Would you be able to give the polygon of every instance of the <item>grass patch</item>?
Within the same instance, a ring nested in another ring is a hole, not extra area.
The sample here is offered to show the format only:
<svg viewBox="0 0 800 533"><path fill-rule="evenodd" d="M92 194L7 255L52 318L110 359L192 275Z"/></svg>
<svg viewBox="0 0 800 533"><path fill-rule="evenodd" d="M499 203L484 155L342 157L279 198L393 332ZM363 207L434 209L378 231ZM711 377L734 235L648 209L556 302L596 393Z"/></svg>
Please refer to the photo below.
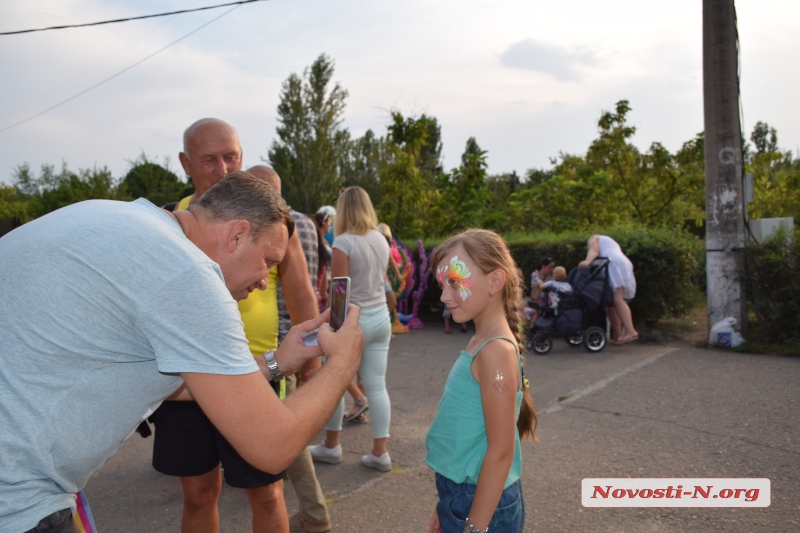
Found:
<svg viewBox="0 0 800 533"><path fill-rule="evenodd" d="M570 397L568 396L559 396L557 401L561 402L562 401L566 400Z"/></svg>
<svg viewBox="0 0 800 533"><path fill-rule="evenodd" d="M746 341L741 345L733 349L738 352L755 354L774 355L800 357L800 346L793 343L778 344L774 343L766 343L755 341Z"/></svg>
<svg viewBox="0 0 800 533"><path fill-rule="evenodd" d="M697 323L689 316L685 317L662 319L652 326L648 326L644 324L637 324L637 328L640 336L639 341L645 343L656 343L661 344L673 341L681 338L697 328Z"/></svg>

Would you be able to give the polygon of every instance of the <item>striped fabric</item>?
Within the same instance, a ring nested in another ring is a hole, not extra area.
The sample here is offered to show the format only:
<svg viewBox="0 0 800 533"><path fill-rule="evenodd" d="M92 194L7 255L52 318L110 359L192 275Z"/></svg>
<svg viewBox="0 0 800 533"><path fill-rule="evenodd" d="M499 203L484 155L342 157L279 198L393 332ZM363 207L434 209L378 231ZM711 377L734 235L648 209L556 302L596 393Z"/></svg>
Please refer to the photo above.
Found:
<svg viewBox="0 0 800 533"><path fill-rule="evenodd" d="M77 507L73 517L75 523L79 532L82 533L97 533L97 529L95 525L89 504L84 492L80 491L76 496L76 501Z"/></svg>

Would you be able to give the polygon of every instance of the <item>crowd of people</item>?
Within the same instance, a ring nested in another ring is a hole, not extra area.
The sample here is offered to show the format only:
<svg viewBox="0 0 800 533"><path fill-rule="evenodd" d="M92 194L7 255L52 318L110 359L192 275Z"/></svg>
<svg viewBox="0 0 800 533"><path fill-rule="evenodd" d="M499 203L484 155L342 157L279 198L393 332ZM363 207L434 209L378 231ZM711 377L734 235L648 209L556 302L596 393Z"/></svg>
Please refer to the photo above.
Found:
<svg viewBox="0 0 800 533"><path fill-rule="evenodd" d="M388 448L392 410L386 380L394 292L388 277L400 275L390 250L391 230L381 227L367 192L357 186L342 190L335 208L329 205L310 217L294 210L282 200L280 176L263 164L242 171L242 151L235 128L218 119L201 119L186 129L180 163L196 187L194 194L160 208L141 198L133 202L87 201L63 208L12 231L0 241L0 324L0 428L15 428L0 435L0 531L72 533L76 494L136 427L144 437L154 424L152 467L179 480L183 493L182 532L219 531L218 502L223 480L243 490L251 506L253 531L330 531L331 521L313 462L341 463L343 421L370 421L373 447L360 458L363 465L385 473L393 468ZM474 324L475 332L454 364L426 442L426 462L435 472L439 498L430 520L430 533L471 531L520 532L526 519L521 487L520 438L533 438L536 420L521 357L522 298L520 273L503 239L488 230L471 230L451 238L438 247L430 260L448 320ZM628 342L637 336L626 301L636 292L632 268L613 239L593 235L583 269L599 255L616 259L609 275L615 301L608 311L616 343ZM351 279L350 304L345 322L337 332L328 327L327 288L331 276ZM554 302L540 299L554 275L559 284L563 274L547 256L530 279L536 314ZM285 478L294 485L301 509L289 517L283 495ZM318 328L318 346L306 346L300 336ZM353 409L345 415L345 390L353 396ZM324 426L324 441L307 446Z"/></svg>

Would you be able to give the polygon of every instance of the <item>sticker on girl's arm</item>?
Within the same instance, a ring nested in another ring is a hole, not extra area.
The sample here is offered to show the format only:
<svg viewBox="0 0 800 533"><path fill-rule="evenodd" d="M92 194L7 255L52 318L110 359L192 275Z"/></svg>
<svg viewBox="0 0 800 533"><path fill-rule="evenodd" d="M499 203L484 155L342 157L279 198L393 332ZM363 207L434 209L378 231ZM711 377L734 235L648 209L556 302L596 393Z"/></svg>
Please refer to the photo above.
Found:
<svg viewBox="0 0 800 533"><path fill-rule="evenodd" d="M493 388L497 391L502 393L508 390L508 382L505 378L505 376L500 370L496 371L494 379L492 383Z"/></svg>

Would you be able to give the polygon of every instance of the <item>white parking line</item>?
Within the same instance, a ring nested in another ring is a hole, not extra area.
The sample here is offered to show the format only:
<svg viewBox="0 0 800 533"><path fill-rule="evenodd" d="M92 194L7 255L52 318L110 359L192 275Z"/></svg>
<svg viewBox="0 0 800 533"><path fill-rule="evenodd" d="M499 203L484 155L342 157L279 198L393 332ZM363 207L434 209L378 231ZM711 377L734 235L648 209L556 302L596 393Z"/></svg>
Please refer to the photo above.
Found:
<svg viewBox="0 0 800 533"><path fill-rule="evenodd" d="M663 356L679 349L676 347L672 347L650 356L619 371L583 388L570 392L565 400L555 402L539 412L539 414L549 414L557 412L563 409L564 405L577 400L591 393L601 389L613 381L621 377L637 370L654 362Z"/></svg>

